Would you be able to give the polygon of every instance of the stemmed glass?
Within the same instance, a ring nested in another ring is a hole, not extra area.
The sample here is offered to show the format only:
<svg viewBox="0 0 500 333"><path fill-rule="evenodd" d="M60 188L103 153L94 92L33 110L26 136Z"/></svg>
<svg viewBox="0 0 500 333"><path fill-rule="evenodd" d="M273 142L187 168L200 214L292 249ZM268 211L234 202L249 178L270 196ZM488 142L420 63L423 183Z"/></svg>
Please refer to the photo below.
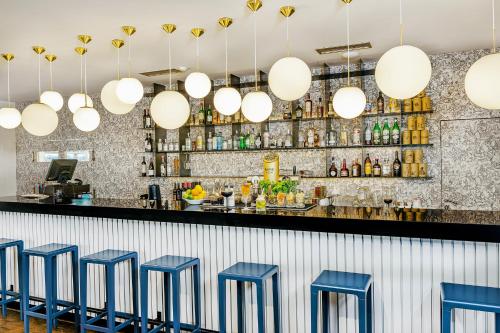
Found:
<svg viewBox="0 0 500 333"><path fill-rule="evenodd" d="M382 189L383 191L382 196L383 194L383 200L386 206L386 211L388 215L389 212L390 204L393 202L394 192L392 187L390 186L385 185Z"/></svg>
<svg viewBox="0 0 500 333"><path fill-rule="evenodd" d="M247 205L250 200L251 196L250 197L251 184L247 182L246 182L241 185L241 199L245 206L244 205L243 211L247 211L251 209L247 207Z"/></svg>

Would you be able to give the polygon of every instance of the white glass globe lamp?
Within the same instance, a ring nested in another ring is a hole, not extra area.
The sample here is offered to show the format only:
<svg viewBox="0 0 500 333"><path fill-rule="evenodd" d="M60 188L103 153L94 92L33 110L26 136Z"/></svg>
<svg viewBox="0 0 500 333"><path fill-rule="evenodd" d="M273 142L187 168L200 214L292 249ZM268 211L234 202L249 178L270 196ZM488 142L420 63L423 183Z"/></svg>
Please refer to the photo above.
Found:
<svg viewBox="0 0 500 333"><path fill-rule="evenodd" d="M75 93L69 98L68 103L68 107L72 113L74 113L80 108L86 105L90 107L93 107L93 103L91 97L82 93ZM85 103L85 98L87 98L87 103Z"/></svg>
<svg viewBox="0 0 500 333"><path fill-rule="evenodd" d="M41 103L33 103L25 108L22 113L21 117L23 126L27 132L35 136L45 136L50 134L57 128L58 124L58 116L55 110L45 104Z"/></svg>
<svg viewBox="0 0 500 333"><path fill-rule="evenodd" d="M230 87L223 87L218 90L215 94L214 99L214 104L217 111L226 116L230 116L234 114L239 110L241 106L242 100L240 93L234 88Z"/></svg>
<svg viewBox="0 0 500 333"><path fill-rule="evenodd" d="M242 107L241 105L243 115L250 121L256 123L262 122L269 118L272 112L273 107L272 102L269 96L265 92L259 91L254 91L256 92L251 92L245 95L242 102Z"/></svg>
<svg viewBox="0 0 500 333"><path fill-rule="evenodd" d="M122 103L129 104L134 104L140 101L144 94L144 89L142 83L138 80L134 78L122 78L118 83L116 87L116 94L118 98Z"/></svg>
<svg viewBox="0 0 500 333"><path fill-rule="evenodd" d="M190 106L187 100L183 95L176 91L164 91L154 97L150 107L152 118L157 125L165 129L176 129L184 125L189 118L190 114Z"/></svg>
<svg viewBox="0 0 500 333"><path fill-rule="evenodd" d="M212 84L209 78L205 73L198 72L194 72L189 74L185 81L185 87L186 91L190 96L194 98L199 99L206 97L209 93L211 89Z"/></svg>
<svg viewBox="0 0 500 333"><path fill-rule="evenodd" d="M305 95L311 86L312 75L309 67L305 62L298 58L294 57L285 57L273 64L269 73L269 86L274 95L285 101L291 101L299 99Z"/></svg>
<svg viewBox="0 0 500 333"><path fill-rule="evenodd" d="M50 91L46 91L41 94L40 99L41 103L45 104L51 107L56 112L62 109L64 102L62 95L58 92L56 91L52 91L48 90Z"/></svg>
<svg viewBox="0 0 500 333"><path fill-rule="evenodd" d="M481 58L472 65L468 71L465 78L465 90L468 97L473 103L480 107L491 110L500 110L500 53L493 53L485 56Z"/></svg>
<svg viewBox="0 0 500 333"><path fill-rule="evenodd" d="M116 92L119 81L117 80L112 80L105 84L101 91L101 101L106 110L114 114L122 115L128 113L134 109L135 105L134 103L130 104L124 103L119 99Z"/></svg>
<svg viewBox="0 0 500 333"><path fill-rule="evenodd" d="M5 107L0 109L0 127L2 127L6 129L12 129L16 128L20 125L21 121L21 113L15 108L9 107Z"/></svg>
<svg viewBox="0 0 500 333"><path fill-rule="evenodd" d="M366 97L364 93L360 88L354 87L349 87L340 88L335 94L333 98L333 106L336 113L341 117L345 119L352 119L362 114L365 108L366 104Z"/></svg>
<svg viewBox="0 0 500 333"><path fill-rule="evenodd" d="M80 130L86 132L90 132L94 130L99 126L100 122L100 116L98 112L92 107L85 106L78 109L73 115L73 121L76 127Z"/></svg>

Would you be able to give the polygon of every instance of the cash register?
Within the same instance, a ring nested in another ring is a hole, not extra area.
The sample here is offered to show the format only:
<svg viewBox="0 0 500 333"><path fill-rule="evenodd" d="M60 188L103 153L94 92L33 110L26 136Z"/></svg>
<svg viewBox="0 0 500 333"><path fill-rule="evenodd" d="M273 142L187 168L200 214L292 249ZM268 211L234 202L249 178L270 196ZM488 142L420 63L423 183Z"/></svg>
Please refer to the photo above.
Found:
<svg viewBox="0 0 500 333"><path fill-rule="evenodd" d="M72 180L72 179L78 160L74 159L54 159L51 163L47 174L45 178L45 183L43 187L43 194L53 197L57 197L67 199L75 199L80 197L85 193L90 193L90 185L88 184L84 185L82 181L78 179Z"/></svg>

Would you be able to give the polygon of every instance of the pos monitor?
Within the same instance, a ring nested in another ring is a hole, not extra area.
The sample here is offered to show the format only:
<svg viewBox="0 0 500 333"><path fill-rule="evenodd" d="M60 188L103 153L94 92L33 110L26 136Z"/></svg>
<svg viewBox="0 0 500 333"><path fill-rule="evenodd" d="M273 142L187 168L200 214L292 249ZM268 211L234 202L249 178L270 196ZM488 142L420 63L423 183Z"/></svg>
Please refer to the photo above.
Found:
<svg viewBox="0 0 500 333"><path fill-rule="evenodd" d="M47 174L45 178L46 181L56 181L62 184L66 183L72 179L78 161L75 159L54 159L51 163Z"/></svg>

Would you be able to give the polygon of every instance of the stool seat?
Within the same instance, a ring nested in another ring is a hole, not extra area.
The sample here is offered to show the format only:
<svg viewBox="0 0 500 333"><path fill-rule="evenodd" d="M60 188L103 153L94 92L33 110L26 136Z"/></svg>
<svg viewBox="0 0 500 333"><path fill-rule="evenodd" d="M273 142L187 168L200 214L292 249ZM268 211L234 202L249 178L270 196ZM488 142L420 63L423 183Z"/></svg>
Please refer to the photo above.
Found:
<svg viewBox="0 0 500 333"><path fill-rule="evenodd" d="M1 238L0 239L0 248L5 248L9 247L16 246L21 243L22 243L22 241L13 239Z"/></svg>
<svg viewBox="0 0 500 333"><path fill-rule="evenodd" d="M448 283L441 283L441 289L442 301L455 307L466 308L472 307L479 310L489 312L500 312L500 288L478 286L458 284Z"/></svg>
<svg viewBox="0 0 500 333"><path fill-rule="evenodd" d="M80 259L89 263L95 263L110 264L119 262L124 261L136 256L136 252L130 251L118 250L108 249L102 251L85 256Z"/></svg>
<svg viewBox="0 0 500 333"><path fill-rule="evenodd" d="M257 279L261 280L271 276L279 271L279 267L276 265L263 264L255 263L239 262L226 269L219 273L219 274L224 276L226 278L236 280L252 280Z"/></svg>
<svg viewBox="0 0 500 333"><path fill-rule="evenodd" d="M348 291L360 293L366 293L368 290L372 282L372 278L371 275L365 274L346 272L334 271L326 270L321 272L317 279L311 284L323 290L327 290L332 289L331 291L338 291L336 292Z"/></svg>
<svg viewBox="0 0 500 333"><path fill-rule="evenodd" d="M152 260L141 265L141 267L150 270L183 270L189 267L199 263L199 258L166 255L153 260Z"/></svg>
<svg viewBox="0 0 500 333"><path fill-rule="evenodd" d="M24 250L24 253L29 255L38 256L54 256L68 252L69 252L77 248L75 245L62 244L56 243L49 243L51 244L47 244L40 246L31 248Z"/></svg>

